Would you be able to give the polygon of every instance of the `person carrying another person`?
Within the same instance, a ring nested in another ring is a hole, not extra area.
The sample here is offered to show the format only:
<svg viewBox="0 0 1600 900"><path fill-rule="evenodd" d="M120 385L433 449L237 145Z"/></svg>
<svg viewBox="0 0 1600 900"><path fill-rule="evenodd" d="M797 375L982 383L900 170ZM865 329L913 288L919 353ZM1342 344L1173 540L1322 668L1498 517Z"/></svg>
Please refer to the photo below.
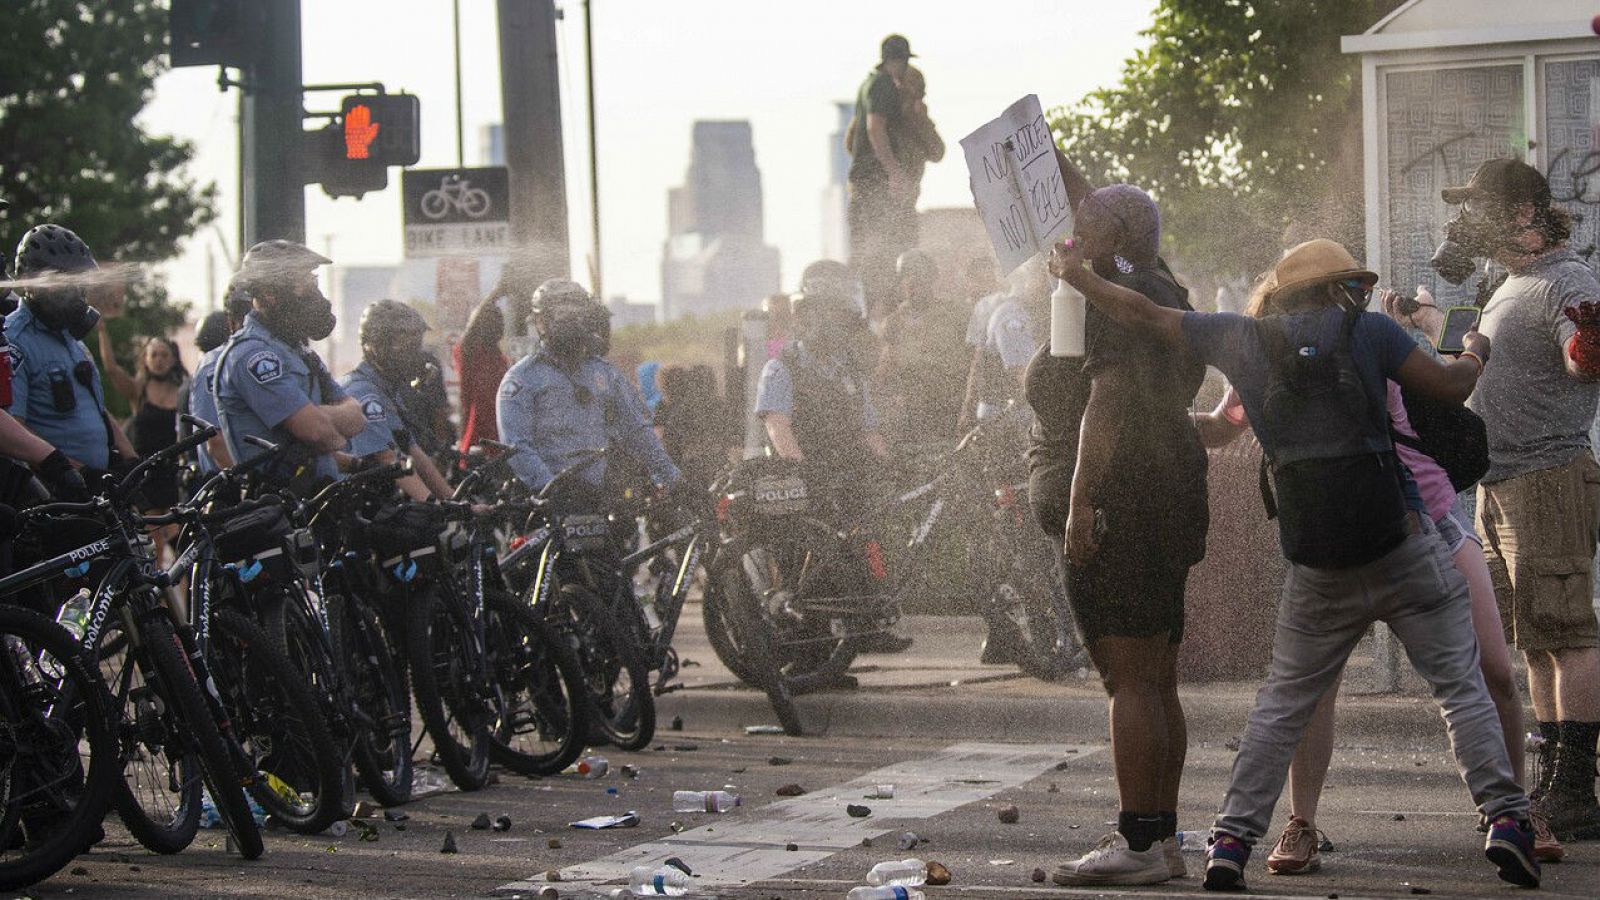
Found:
<svg viewBox="0 0 1600 900"><path fill-rule="evenodd" d="M897 82L904 76L913 55L906 37L892 33L880 43L880 62L867 74L856 95L855 136L850 143L849 191L847 215L850 244L850 266L862 282L867 301L866 312L870 320L877 322L893 307L893 264L898 255L916 244L914 205L917 188L896 150L904 118L904 103Z"/></svg>
<svg viewBox="0 0 1600 900"><path fill-rule="evenodd" d="M1600 517L1600 471L1589 436L1600 391L1600 289L1592 269L1566 244L1572 233L1572 216L1553 204L1549 183L1537 169L1513 158L1482 163L1466 186L1444 189L1442 199L1461 208L1458 217L1447 225L1447 235L1469 257L1490 259L1509 273L1484 306L1479 328L1496 343L1496 365L1487 367L1469 404L1487 423L1490 467L1477 492L1478 523L1502 615L1511 640L1527 661L1529 692L1541 736L1536 767L1540 775L1532 791L1557 840L1600 840L1600 812L1595 787L1597 742L1600 738L1600 631L1594 610L1592 570Z"/></svg>
<svg viewBox="0 0 1600 900"><path fill-rule="evenodd" d="M405 452L413 467L414 474L398 480L397 485L412 499L449 498L452 490L430 456L421 447L395 385L406 382L424 368L428 359L422 348L423 337L429 326L418 312L406 304L390 299L380 299L363 309L357 334L362 351L362 362L339 382L341 389L358 403L364 418L364 430L351 438L348 451L351 456L386 464L396 461L399 452Z"/></svg>
<svg viewBox="0 0 1600 900"><path fill-rule="evenodd" d="M81 468L85 482L98 487L102 475L132 465L138 457L123 429L107 414L99 370L82 341L99 322L100 313L88 301L90 272L99 268L89 248L75 233L59 225L47 224L31 228L19 241L12 264L11 279L18 280L52 274L84 277L84 284L54 283L36 286L18 285L22 304L5 317L5 330L12 382L9 414Z"/></svg>
<svg viewBox="0 0 1600 900"><path fill-rule="evenodd" d="M1207 890L1241 890L1251 847L1265 834L1297 745L1318 701L1337 679L1355 646L1374 621L1385 621L1402 643L1418 672L1429 682L1446 721L1453 753L1478 810L1489 824L1484 852L1504 881L1533 888L1541 881L1527 801L1511 765L1497 713L1482 677L1468 588L1431 520L1408 506L1407 494L1416 492L1393 451L1385 402L1385 379L1443 402L1462 403L1472 393L1491 345L1486 336L1469 333L1466 352L1448 365L1428 356L1391 318L1365 311L1376 277L1334 241L1319 238L1294 247L1277 264L1265 318L1164 308L1083 268L1084 248L1068 241L1053 247L1051 268L1115 321L1220 369L1237 390L1268 463L1283 552L1291 564L1281 598L1269 674L1248 720L1224 802L1212 828L1205 880Z"/></svg>
<svg viewBox="0 0 1600 900"><path fill-rule="evenodd" d="M1031 505L1065 559L1066 594L1079 630L1108 695L1110 731L1120 804L1116 829L1082 857L1057 868L1051 879L1061 885L1153 884L1186 874L1176 837L1177 804L1187 745L1186 721L1177 690L1177 661L1184 630L1185 592L1189 568L1203 559L1208 525L1207 458L1190 417L1191 405L1204 377L1204 366L1184 351L1175 352L1093 308L1085 321L1085 354L1081 357L1053 357L1046 346L1038 349L1026 372L1026 396L1036 418L1029 449ZM1189 311L1188 293L1159 256L1160 218L1152 198L1134 186L1118 183L1084 196L1075 190L1075 233L1097 276L1164 310Z"/></svg>
<svg viewBox="0 0 1600 900"><path fill-rule="evenodd" d="M331 305L318 286L316 269L332 262L299 243L271 239L248 249L231 283L251 299L252 307L217 359L213 384L219 424L225 437L229 459L239 463L268 452L245 439L253 436L270 441L287 451L263 472L306 497L339 474L335 454L364 429L366 421L359 404L338 386L309 341L327 338L336 322Z"/></svg>
<svg viewBox="0 0 1600 900"><path fill-rule="evenodd" d="M664 450L635 387L601 353L607 338L596 329L605 308L577 283L564 279L549 279L538 287L532 295L532 318L541 340L537 349L509 368L499 388L496 413L502 439L520 450L508 462L519 479L532 491L541 491L554 476L589 451L602 448L619 449L644 466L657 490L668 490L679 483L682 475ZM562 488L564 499L592 513L610 500L601 494L608 462L605 456L592 462Z"/></svg>

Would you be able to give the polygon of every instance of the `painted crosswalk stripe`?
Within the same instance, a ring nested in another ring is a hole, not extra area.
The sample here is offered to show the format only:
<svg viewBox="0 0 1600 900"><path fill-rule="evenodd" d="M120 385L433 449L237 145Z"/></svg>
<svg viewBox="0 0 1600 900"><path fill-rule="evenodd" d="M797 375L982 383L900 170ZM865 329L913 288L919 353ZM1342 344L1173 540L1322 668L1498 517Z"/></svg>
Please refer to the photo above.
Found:
<svg viewBox="0 0 1600 900"><path fill-rule="evenodd" d="M604 894L612 886L625 884L629 872L638 865L657 866L670 857L679 857L695 871L697 888L743 885L772 879L898 829L883 822L930 818L1025 783L1065 760L1079 760L1103 749L1103 745L959 743L928 757L901 761L803 796L719 816L708 825L628 847L599 859L560 869L562 895ZM530 891L546 885L543 875L501 886L500 891ZM895 785L893 800L863 800L880 784ZM850 818L845 809L850 803L867 804L875 810L870 818ZM799 846L795 852L784 849L790 842Z"/></svg>

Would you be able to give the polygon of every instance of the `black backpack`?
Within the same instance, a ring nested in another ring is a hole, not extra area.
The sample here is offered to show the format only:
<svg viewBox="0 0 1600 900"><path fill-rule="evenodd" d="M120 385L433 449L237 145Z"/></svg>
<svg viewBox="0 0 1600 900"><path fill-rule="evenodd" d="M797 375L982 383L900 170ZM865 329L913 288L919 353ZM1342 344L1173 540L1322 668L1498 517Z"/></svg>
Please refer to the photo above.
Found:
<svg viewBox="0 0 1600 900"><path fill-rule="evenodd" d="M1474 487L1489 470L1490 463L1486 424L1476 413L1462 406L1443 402L1402 388L1402 398L1411 426L1417 435L1416 439L1391 430L1394 442L1414 449L1430 457L1443 468L1458 493Z"/></svg>

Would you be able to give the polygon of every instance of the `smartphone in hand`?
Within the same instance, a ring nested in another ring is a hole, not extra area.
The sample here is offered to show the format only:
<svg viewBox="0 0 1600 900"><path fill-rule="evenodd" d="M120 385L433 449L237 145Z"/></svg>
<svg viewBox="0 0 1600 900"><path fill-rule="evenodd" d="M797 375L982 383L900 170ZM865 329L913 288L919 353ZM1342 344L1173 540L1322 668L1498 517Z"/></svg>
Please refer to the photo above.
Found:
<svg viewBox="0 0 1600 900"><path fill-rule="evenodd" d="M1464 337L1475 328L1481 315L1481 310L1476 306L1467 305L1450 307L1445 312L1445 319L1435 346L1441 354L1458 354L1464 351Z"/></svg>

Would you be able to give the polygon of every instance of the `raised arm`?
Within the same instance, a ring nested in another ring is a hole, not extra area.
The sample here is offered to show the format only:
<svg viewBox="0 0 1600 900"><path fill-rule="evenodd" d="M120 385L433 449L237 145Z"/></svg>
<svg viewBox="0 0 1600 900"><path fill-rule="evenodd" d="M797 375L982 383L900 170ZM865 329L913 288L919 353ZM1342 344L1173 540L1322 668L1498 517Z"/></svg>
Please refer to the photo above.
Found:
<svg viewBox="0 0 1600 900"><path fill-rule="evenodd" d="M1063 178L1071 209L1075 211L1084 198L1093 192L1094 187L1082 172L1066 155L1058 146L1055 151L1060 170Z"/></svg>
<svg viewBox="0 0 1600 900"><path fill-rule="evenodd" d="M1138 292L1110 283L1085 266L1080 249L1071 240L1058 243L1052 248L1049 266L1052 275L1066 281L1081 292L1101 311L1120 324L1150 333L1175 347L1185 347L1182 329L1184 311L1156 304Z"/></svg>
<svg viewBox="0 0 1600 900"><path fill-rule="evenodd" d="M102 325L97 331L98 343L102 367L112 386L131 404L138 404L140 400L137 384L133 377L116 359L108 329Z"/></svg>

